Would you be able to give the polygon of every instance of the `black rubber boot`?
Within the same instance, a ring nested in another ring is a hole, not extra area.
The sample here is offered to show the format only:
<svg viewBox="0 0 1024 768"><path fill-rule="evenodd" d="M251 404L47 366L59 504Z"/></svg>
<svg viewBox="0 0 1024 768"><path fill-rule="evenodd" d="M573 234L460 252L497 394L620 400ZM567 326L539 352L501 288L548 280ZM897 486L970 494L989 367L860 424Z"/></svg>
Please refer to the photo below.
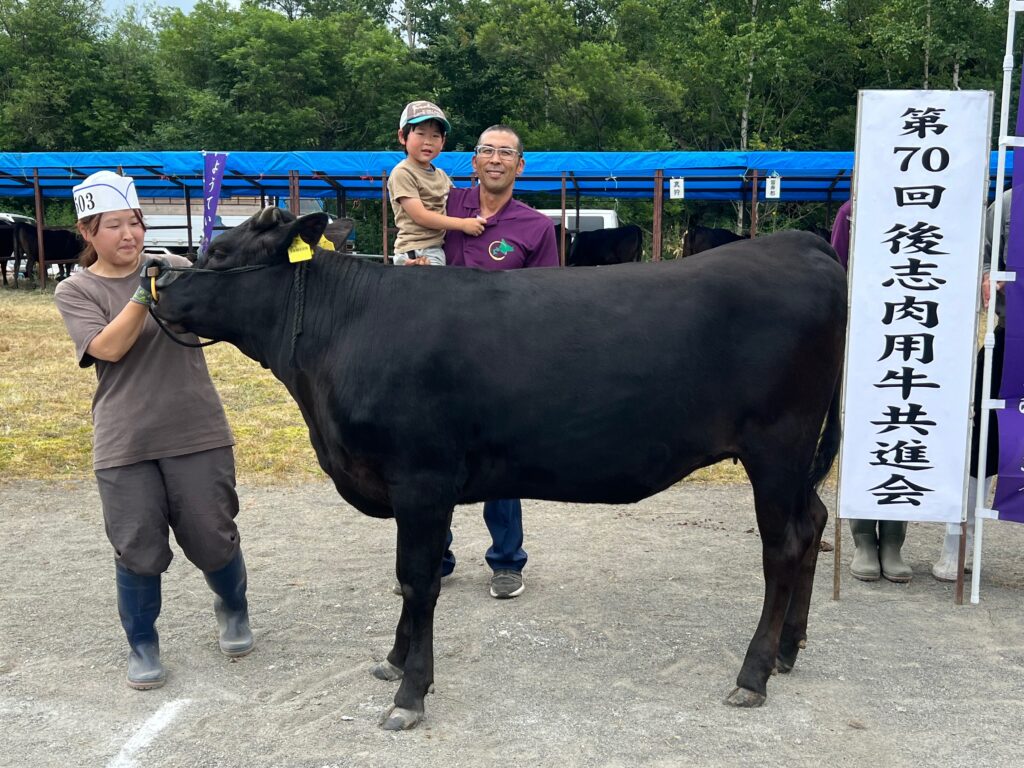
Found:
<svg viewBox="0 0 1024 768"><path fill-rule="evenodd" d="M131 649L128 657L127 684L134 689L143 690L161 687L166 682L166 674L159 657L159 640L155 625L161 609L161 577L139 575L116 563L116 577L119 615Z"/></svg>
<svg viewBox="0 0 1024 768"><path fill-rule="evenodd" d="M254 648L254 638L249 625L246 592L247 580L246 569L240 548L234 558L226 565L217 571L204 573L206 581L215 594L214 608L219 628L219 645L222 652L229 657L239 657L248 654Z"/></svg>

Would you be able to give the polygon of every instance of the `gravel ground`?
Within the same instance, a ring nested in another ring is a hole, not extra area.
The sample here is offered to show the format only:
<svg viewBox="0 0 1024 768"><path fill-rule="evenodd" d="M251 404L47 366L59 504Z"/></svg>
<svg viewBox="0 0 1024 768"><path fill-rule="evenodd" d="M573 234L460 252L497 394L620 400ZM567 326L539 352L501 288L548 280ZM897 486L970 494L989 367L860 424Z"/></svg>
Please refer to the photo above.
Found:
<svg viewBox="0 0 1024 768"><path fill-rule="evenodd" d="M442 591L436 616L436 692L428 697L425 723L411 733L385 733L376 724L397 686L372 679L367 670L389 649L401 602L392 592L394 523L366 518L344 505L328 483L243 488L240 522L249 569L251 612L258 648L247 658L230 661L217 652L210 596L200 575L179 553L165 578L161 638L169 683L159 691L133 692L123 684L126 647L116 614L112 563L93 484L16 483L0 486L0 766L309 766L617 766L1019 766L1019 714L1024 701L1023 528L1001 523L988 525L980 606L954 606L951 587L932 580L928 569L942 536L941 525L912 525L904 551L916 574L909 585L855 582L844 574L841 601L832 601L832 553L821 553L806 650L792 674L771 679L767 705L751 711L724 706L761 608L760 552L748 486L685 483L637 506L591 506L526 501L527 592L515 601L494 601L486 593L486 533L478 507L459 508L455 523L458 570ZM844 537L845 560L853 547Z"/></svg>

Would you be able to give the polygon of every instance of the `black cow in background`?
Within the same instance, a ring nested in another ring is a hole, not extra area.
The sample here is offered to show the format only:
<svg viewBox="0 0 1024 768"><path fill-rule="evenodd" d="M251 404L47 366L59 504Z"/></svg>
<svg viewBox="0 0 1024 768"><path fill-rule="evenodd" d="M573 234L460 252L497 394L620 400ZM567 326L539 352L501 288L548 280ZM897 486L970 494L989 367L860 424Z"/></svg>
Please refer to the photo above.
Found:
<svg viewBox="0 0 1024 768"><path fill-rule="evenodd" d="M75 231L56 227L44 227L43 232L44 255L48 266L57 262L59 279L70 276L73 265L82 250L82 245ZM21 260L25 260L25 278L31 282L35 265L38 261L38 238L36 225L17 222L14 228L14 286L18 287L18 276ZM5 271L4 284L7 284Z"/></svg>
<svg viewBox="0 0 1024 768"><path fill-rule="evenodd" d="M328 220L323 213L297 218L272 207L215 239L193 269L158 268L156 314L175 327L232 343L282 381L302 411L320 465L346 500L366 515L397 520L396 570L404 599L392 650L372 671L380 679L402 681L382 724L387 729L411 728L423 718L425 696L434 681L434 620L446 536L454 506L498 498L529 498L582 503L631 503L664 490L695 470L732 457L743 463L752 484L764 576L763 608L728 704L746 707L762 705L772 672L790 672L805 641L818 547L828 514L815 488L827 475L839 448L838 389L846 331L846 278L829 245L807 233L785 232L724 246L715 259L691 259L584 270L530 269L509 271L396 269L316 248L313 260L289 264L288 249L297 238L316 246ZM418 317L416 338L388 333L416 306L432 307ZM728 328L730 344L721 345L721 328Z"/></svg>
<svg viewBox="0 0 1024 768"><path fill-rule="evenodd" d="M326 227L324 233L324 237L333 244L334 250L340 252L345 249L345 244L354 228L354 220L350 218L341 218L339 217L332 220Z"/></svg>
<svg viewBox="0 0 1024 768"><path fill-rule="evenodd" d="M4 286L8 284L7 273L7 267L9 260L13 259L14 241L14 226L7 222L0 220L0 271L2 271L2 278Z"/></svg>
<svg viewBox="0 0 1024 768"><path fill-rule="evenodd" d="M727 229L706 227L698 225L692 225L684 232L682 257L686 257L730 243L745 239L747 236L739 235Z"/></svg>
<svg viewBox="0 0 1024 768"><path fill-rule="evenodd" d="M635 225L628 225L620 227L581 232L576 235L566 258L566 266L596 266L634 262L640 261L642 256L643 233L640 227Z"/></svg>
<svg viewBox="0 0 1024 768"><path fill-rule="evenodd" d="M809 224L801 228L804 229L803 230L814 234L820 237L827 242L831 242L831 231L828 229L815 224Z"/></svg>

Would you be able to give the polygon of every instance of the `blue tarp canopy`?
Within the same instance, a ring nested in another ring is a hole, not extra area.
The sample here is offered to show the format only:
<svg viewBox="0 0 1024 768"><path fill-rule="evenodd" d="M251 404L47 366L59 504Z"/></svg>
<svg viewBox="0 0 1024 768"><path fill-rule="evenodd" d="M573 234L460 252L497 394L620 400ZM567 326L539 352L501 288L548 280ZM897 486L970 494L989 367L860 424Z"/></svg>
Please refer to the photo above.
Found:
<svg viewBox="0 0 1024 768"><path fill-rule="evenodd" d="M685 178L685 200L751 200L756 182L758 201L764 201L764 178L775 173L780 176L782 201L842 201L849 198L854 152L527 152L525 170L516 191L561 193L563 172L568 195L651 199L659 170L662 174L664 197L668 199L670 178ZM44 198L70 198L72 186L98 169L119 170L134 177L140 197L184 198L186 188L195 199L201 198L203 157L200 151L179 152L39 153L0 153L0 197L33 196L36 177ZM384 176L404 157L401 152L230 152L220 196L274 196L288 198L290 177L297 178L301 197L380 198ZM444 152L436 162L460 185L469 184L472 172L470 152ZM995 180L996 152L991 153L991 177ZM1008 172L1012 169L1012 153L1007 154Z"/></svg>

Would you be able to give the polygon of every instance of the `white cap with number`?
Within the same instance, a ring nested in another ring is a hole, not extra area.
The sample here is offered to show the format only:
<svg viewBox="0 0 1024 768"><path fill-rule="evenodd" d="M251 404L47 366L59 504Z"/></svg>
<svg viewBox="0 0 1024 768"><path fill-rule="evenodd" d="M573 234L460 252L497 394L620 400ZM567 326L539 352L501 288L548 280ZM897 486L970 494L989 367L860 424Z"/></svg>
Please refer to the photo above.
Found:
<svg viewBox="0 0 1024 768"><path fill-rule="evenodd" d="M105 212L140 208L133 177L121 176L110 171L99 171L89 176L80 184L72 188L77 218L80 219Z"/></svg>

